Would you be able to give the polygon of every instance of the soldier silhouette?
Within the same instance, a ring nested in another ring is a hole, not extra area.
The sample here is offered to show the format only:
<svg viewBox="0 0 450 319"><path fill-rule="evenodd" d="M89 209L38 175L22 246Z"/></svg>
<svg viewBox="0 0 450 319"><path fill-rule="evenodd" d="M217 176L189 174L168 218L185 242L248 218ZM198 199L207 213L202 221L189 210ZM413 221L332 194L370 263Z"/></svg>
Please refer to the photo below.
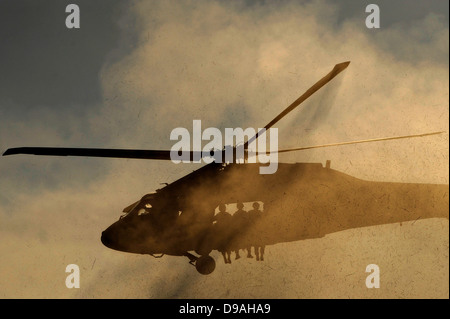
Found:
<svg viewBox="0 0 450 319"><path fill-rule="evenodd" d="M253 210L250 210L248 213L249 221L253 228L253 230L250 235L250 237L254 246L256 258L257 261L263 261L264 259L265 246L262 239L262 236L257 230L256 224L259 222L262 216L262 213L260 209L260 205L258 202L254 202L252 206L253 206Z"/></svg>
<svg viewBox="0 0 450 319"><path fill-rule="evenodd" d="M234 213L233 217L234 235L234 247L236 247L235 253L236 255L235 259L240 259L239 250L244 247L247 249L247 258L254 258L251 254L251 246L248 245L248 239L247 241L248 234L247 234L249 223L248 213L244 209L243 211L244 205L242 202L238 201L237 206L238 210Z"/></svg>
<svg viewBox="0 0 450 319"><path fill-rule="evenodd" d="M222 203L219 206L219 213L215 214L214 220L216 222L218 241L218 249L222 254L225 263L231 263L231 259L230 257L231 253L230 242L230 232L232 220L232 216L226 210L226 205Z"/></svg>

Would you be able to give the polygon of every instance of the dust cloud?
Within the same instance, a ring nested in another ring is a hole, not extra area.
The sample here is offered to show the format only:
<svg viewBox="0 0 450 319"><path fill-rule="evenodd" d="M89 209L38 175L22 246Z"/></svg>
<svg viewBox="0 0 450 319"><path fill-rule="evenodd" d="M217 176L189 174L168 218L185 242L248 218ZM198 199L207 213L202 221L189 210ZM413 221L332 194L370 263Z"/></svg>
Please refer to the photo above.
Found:
<svg viewBox="0 0 450 319"><path fill-rule="evenodd" d="M413 29L394 28L380 29L376 39L369 36L361 21L349 20L340 25L336 24L337 8L326 1L286 2L279 6L272 4L246 6L243 2L187 1L177 5L171 2L133 1L125 14L136 21L133 25L123 24L124 29L134 28L138 38L137 46L121 60L105 64L100 76L103 92L102 110L92 116L92 133L111 136L108 144L118 148L171 149L170 132L177 127L192 128L192 119L201 119L205 127L262 127L338 63L350 60L351 64L330 86L315 95L279 123L279 148L286 148L380 137L446 131L438 136L307 151L280 156L280 162L331 163L332 168L359 179L371 181L434 184L448 184L448 89L448 66L426 56L448 54L448 26L435 14L417 22ZM100 232L117 220L123 208L158 188L165 182L172 182L200 166L195 164L177 164L155 161L87 159L93 165L104 163L106 172L86 186L69 184L31 194L22 194L19 189L10 189L11 204L0 206L2 242L0 272L9 275L0 277L0 296L4 298L386 298L448 298L448 218L421 219L347 230L322 237L267 246L264 263L244 258L225 265L219 253L213 252L217 269L209 276L199 275L185 257L166 256L160 259L112 251L100 243ZM65 288L65 266L71 263L79 264L81 272L81 290ZM379 265L381 272L381 289L365 288L366 266L373 263ZM385 47L393 43L411 57L406 61L400 60ZM41 127L23 127L24 134L35 134ZM39 159L30 169L56 162ZM296 189L295 181L286 180L286 190ZM60 158L76 166L82 159ZM434 40L424 46L421 39L432 36ZM41 128L52 139L51 128ZM68 141L55 139L60 145ZM279 205L292 205L280 200Z"/></svg>

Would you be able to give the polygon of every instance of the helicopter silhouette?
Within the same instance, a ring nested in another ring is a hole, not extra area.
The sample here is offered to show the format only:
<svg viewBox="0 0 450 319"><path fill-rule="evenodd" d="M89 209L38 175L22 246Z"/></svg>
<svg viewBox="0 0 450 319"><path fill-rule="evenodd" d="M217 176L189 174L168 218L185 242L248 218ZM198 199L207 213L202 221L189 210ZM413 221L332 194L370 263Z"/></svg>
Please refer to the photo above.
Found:
<svg viewBox="0 0 450 319"><path fill-rule="evenodd" d="M432 218L449 218L449 185L365 181L332 169L328 160L324 166L320 163L278 163L277 173L264 175L259 173L259 164L246 162L250 154L249 145L295 108L348 67L350 61L335 65L333 69L272 120L259 132L240 146L244 148L244 163L222 163L212 162L164 187L144 196L139 200L123 209L124 215L102 232L101 240L104 245L115 250L139 254L148 254L159 259L162 255L186 256L199 273L206 275L214 271L217 262L209 254L214 250L222 251L226 262L231 262L224 253L250 247L262 247L275 244L322 237L328 234L355 228ZM81 156L170 160L171 151L161 150L31 147L20 147L6 150L3 155L26 154L54 156ZM264 208L259 217L254 219L244 227L233 225L233 218L225 225L219 221L215 212L219 207L238 202L263 203ZM380 138L277 150L281 153L326 147L427 136L444 133L433 132L421 134ZM192 150L189 154L191 160L200 155ZM234 145L234 157L238 153Z"/></svg>

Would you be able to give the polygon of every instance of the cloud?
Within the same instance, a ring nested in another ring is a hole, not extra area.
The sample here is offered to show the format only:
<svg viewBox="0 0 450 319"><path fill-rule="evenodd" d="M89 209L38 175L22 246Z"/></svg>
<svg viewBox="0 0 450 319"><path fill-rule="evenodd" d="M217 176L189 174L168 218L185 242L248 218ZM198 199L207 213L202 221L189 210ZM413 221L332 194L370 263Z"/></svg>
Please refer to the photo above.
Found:
<svg viewBox="0 0 450 319"><path fill-rule="evenodd" d="M129 56L105 69L102 75L105 96L114 96L115 102L107 105L121 120L118 125L126 127L123 137L123 145L129 145L130 138L138 144L167 148L171 146L167 138L174 127L192 128L192 119L201 119L204 126L229 127L260 127L264 125L331 69L338 62L352 60L350 67L336 80L279 123L280 147L290 147L389 136L412 134L430 131L448 130L448 70L437 57L448 52L448 28L436 14L429 15L409 29L399 26L379 31L374 39L365 28L355 27L358 21L348 20L333 30L337 8L321 1L299 4L288 2L276 8L270 5L249 7L237 4L212 3L202 5L186 2L181 6L150 2L136 2L131 9L131 14L136 14L139 38L137 47ZM360 158L368 167L349 172L373 179L382 178L403 179L407 170L412 181L435 182L448 182L448 177L423 176L421 162L429 162L429 166L447 171L448 152L446 136L352 147L346 147L293 155L287 158L310 158L315 161L318 156L331 156L338 162L346 162L350 159ZM383 174L387 166L399 168L400 164L406 168L397 174L393 169ZM429 152L435 152L433 159L420 157ZM411 161L405 160L405 155L416 159ZM392 43L396 44L392 50L388 50ZM398 56L408 56L404 61Z"/></svg>
<svg viewBox="0 0 450 319"><path fill-rule="evenodd" d="M57 129L28 119L9 125L5 141L18 143L26 139L68 146L73 142L90 145L89 134L107 147L171 149L170 132L175 127L192 128L192 119L201 119L204 126L227 127L262 127L339 62L351 60L349 68L332 83L279 123L279 146L283 148L444 130L448 132L448 67L440 61L448 52L448 27L439 16L432 14L415 23L412 29L400 25L380 30L374 38L357 20L349 19L337 25L338 7L325 1L294 2L246 5L242 2L187 1L182 3L134 1L123 19L124 36L132 28L136 33L136 46L120 60L109 60L99 74L104 98L99 111L91 112L87 131L80 132L77 121L67 123L69 134L61 137ZM8 195L8 203L0 205L3 241L0 250L9 257L10 263L2 263L0 270L13 275L0 283L5 297L145 297L158 298L181 297L269 297L368 297L367 290L348 288L363 284L365 266L375 260L391 272L388 278L399 283L391 286L388 295L396 297L427 296L448 296L448 289L438 277L448 272L448 221L419 221L409 228L392 225L347 231L323 238L267 247L267 262L258 264L243 260L228 267L217 260L217 271L208 277L201 276L182 258L169 257L158 261L108 250L99 241L100 232L119 217L122 208L159 187L161 182L171 182L198 167L132 160L74 159L33 159L3 159L2 172L8 165L14 169L7 177L11 181L20 169L39 170L39 166L68 161L66 173L56 178L57 187L38 187L29 194L25 177L10 189L2 182L2 188ZM331 158L333 168L362 179L383 181L448 184L448 133L441 136L327 149L288 155L279 159L289 161L323 162ZM73 292L64 287L64 266L69 263L79 263L82 268L82 290ZM428 273L410 283L406 280L415 270ZM46 181L51 175L51 169L35 176ZM99 175L93 175L92 165L100 169ZM49 114L38 114L43 123ZM414 247L420 237L426 243Z"/></svg>

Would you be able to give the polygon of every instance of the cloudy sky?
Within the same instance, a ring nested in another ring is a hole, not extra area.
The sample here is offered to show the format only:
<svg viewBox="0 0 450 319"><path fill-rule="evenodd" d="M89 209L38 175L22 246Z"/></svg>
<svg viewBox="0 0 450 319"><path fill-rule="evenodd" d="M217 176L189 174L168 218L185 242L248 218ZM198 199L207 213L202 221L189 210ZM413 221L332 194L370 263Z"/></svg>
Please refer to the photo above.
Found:
<svg viewBox="0 0 450 319"><path fill-rule="evenodd" d="M286 148L372 138L440 131L446 133L432 137L308 151L279 157L283 162L322 162L330 158L333 168L359 178L374 181L448 184L449 59L448 1L275 1L172 1L0 1L0 151L19 146L39 146L171 149L170 132L177 127L191 128L193 119L201 119L205 127L262 127L339 62L351 61L350 66L340 76L279 123L279 147ZM216 271L207 277L197 274L186 258L168 257L157 259L113 251L100 244L100 232L120 216L122 209L146 194L198 168L197 164L175 165L169 162L114 159L41 157L20 155L0 158L0 298L189 298L442 297L448 298L448 220L436 219L418 221L405 227L390 225L351 230L317 239L268 247L265 263L243 262L225 266L218 260ZM381 264L384 287L375 291L365 288L365 266L371 263ZM65 288L65 266L72 263L79 264L81 271L81 289ZM372 2L379 4L381 15L381 29L369 29L365 27L366 5ZM81 11L81 29L67 29L65 8L70 2L78 3Z"/></svg>

